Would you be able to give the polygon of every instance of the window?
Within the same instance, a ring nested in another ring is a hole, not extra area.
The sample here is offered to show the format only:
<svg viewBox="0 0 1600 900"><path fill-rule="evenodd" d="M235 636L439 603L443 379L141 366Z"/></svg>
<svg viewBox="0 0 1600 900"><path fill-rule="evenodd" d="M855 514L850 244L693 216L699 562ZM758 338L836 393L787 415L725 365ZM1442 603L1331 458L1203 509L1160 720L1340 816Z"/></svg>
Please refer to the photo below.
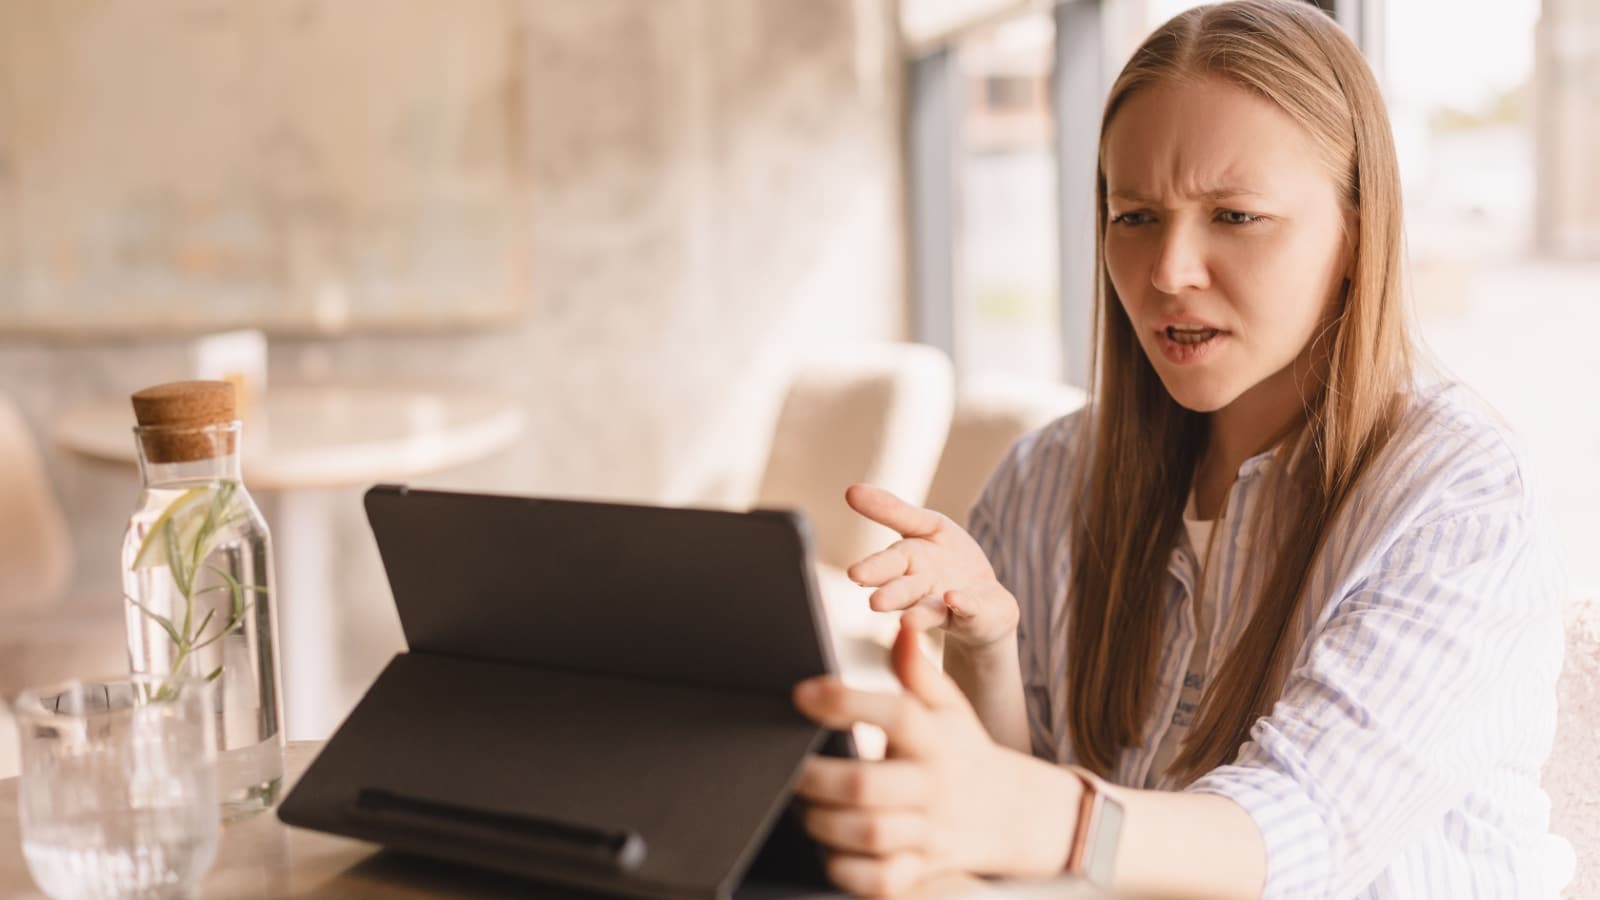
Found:
<svg viewBox="0 0 1600 900"><path fill-rule="evenodd" d="M954 278L955 357L963 374L1002 372L1060 380L1061 364L1057 271L1059 263L1053 117L1048 100L1055 30L1048 14L1028 14L962 40L955 51L959 76L969 99L960 118L955 155Z"/></svg>
<svg viewBox="0 0 1600 900"><path fill-rule="evenodd" d="M981 79L982 89L978 114L992 116L1017 115L1024 116L1041 112L1044 100L1043 79L1036 76L1020 75L993 75Z"/></svg>
<svg viewBox="0 0 1600 900"><path fill-rule="evenodd" d="M1477 390L1515 427L1544 484L1550 511L1566 544L1574 585L1593 586L1600 571L1592 548L1600 539L1593 511L1600 503L1600 483L1591 475L1600 447L1600 410L1581 398L1586 386L1600 383L1600 360L1590 337L1600 325L1600 176L1593 161L1600 157L1600 76L1600 5L1588 0L1391 0L1382 12L1387 42L1385 88L1401 159L1410 259L1409 279L1419 331L1446 372ZM1439 40L1439 21L1449 19L1451 39Z"/></svg>

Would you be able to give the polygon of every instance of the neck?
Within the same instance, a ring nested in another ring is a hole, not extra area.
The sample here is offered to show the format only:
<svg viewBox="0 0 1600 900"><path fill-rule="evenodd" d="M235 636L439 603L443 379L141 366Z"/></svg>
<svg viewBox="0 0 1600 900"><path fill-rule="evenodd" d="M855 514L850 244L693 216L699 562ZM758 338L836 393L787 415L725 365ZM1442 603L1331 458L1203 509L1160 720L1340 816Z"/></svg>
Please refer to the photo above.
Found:
<svg viewBox="0 0 1600 900"><path fill-rule="evenodd" d="M1198 464L1195 487L1197 511L1202 518L1211 519L1218 516L1222 503L1242 464L1248 459L1270 448L1300 422L1304 415L1302 395L1294 377L1295 366L1291 366L1245 392L1226 407L1211 414L1205 447Z"/></svg>
<svg viewBox="0 0 1600 900"><path fill-rule="evenodd" d="M1210 414L1207 441L1200 465L1210 479L1225 479L1230 485L1244 461L1268 449L1301 422L1305 414L1305 398L1318 380L1324 380L1329 361L1326 346L1319 353L1316 341L1311 341L1290 364L1244 392L1227 406Z"/></svg>
<svg viewBox="0 0 1600 900"><path fill-rule="evenodd" d="M1241 397L1228 407L1212 415L1204 458L1205 462L1221 468L1231 478L1246 460L1268 449L1298 423L1304 414L1298 395L1290 398L1290 403L1267 403L1268 398L1254 398L1247 394Z"/></svg>

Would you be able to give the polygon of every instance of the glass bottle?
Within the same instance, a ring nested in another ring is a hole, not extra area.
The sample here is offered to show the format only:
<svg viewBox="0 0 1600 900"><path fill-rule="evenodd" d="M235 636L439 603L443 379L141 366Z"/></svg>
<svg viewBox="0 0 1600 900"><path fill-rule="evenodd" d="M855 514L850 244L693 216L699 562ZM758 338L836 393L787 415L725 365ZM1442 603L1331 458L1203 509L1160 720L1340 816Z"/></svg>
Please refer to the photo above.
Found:
<svg viewBox="0 0 1600 900"><path fill-rule="evenodd" d="M130 666L136 674L199 676L216 682L217 772L224 820L273 806L281 790L284 764L270 537L265 520L240 480L240 422L235 416L234 386L226 381L189 381L155 386L133 394L142 489L124 536L121 559Z"/></svg>

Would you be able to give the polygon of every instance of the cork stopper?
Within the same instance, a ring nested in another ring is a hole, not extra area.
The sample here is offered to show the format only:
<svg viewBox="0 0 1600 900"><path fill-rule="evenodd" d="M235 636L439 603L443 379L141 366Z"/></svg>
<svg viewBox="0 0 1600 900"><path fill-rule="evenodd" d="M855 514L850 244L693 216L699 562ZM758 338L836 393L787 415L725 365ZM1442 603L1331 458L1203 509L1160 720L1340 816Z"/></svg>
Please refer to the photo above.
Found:
<svg viewBox="0 0 1600 900"><path fill-rule="evenodd" d="M235 386L226 381L184 381L158 385L135 392L131 398L146 458L154 463L179 463L206 459L234 452L235 438L234 432L220 432L212 426L229 424L235 417Z"/></svg>

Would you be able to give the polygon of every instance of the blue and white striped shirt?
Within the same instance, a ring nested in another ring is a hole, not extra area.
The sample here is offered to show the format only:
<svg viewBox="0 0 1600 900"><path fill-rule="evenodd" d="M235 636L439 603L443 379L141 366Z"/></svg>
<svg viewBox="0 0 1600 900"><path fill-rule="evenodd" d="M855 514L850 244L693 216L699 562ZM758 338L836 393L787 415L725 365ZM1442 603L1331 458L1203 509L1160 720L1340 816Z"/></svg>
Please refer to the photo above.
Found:
<svg viewBox="0 0 1600 900"><path fill-rule="evenodd" d="M1464 388L1438 385L1418 392L1401 427L1335 521L1307 582L1309 610L1297 626L1300 651L1284 692L1230 764L1211 771L1185 789L1228 796L1253 816L1265 839L1268 864L1265 897L1393 898L1556 897L1575 867L1571 846L1548 831L1549 801L1539 782L1557 721L1555 685L1563 652L1559 572L1509 436ZM970 517L970 530L1021 607L1020 656L1034 754L1063 763L1073 762L1065 686L1071 522L1084 412L1078 412L1020 440L993 475ZM1206 590L1218 603L1206 667L1209 682L1243 632L1267 565L1245 564L1252 522L1267 497L1269 451L1244 462L1228 497ZM1170 724L1195 639L1193 589L1198 562L1180 539L1170 559L1157 688L1142 746L1125 749L1111 776L1116 784L1145 786L1163 732Z"/></svg>

